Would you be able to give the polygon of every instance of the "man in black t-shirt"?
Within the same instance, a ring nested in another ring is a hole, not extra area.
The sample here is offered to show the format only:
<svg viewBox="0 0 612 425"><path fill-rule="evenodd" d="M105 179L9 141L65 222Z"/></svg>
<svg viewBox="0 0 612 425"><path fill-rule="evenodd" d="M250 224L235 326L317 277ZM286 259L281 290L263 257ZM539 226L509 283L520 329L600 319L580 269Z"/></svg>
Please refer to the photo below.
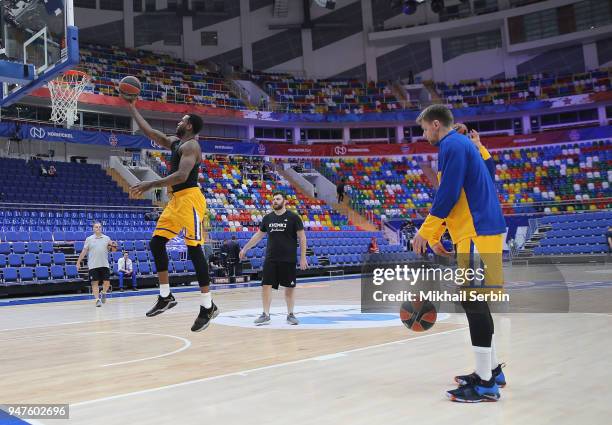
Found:
<svg viewBox="0 0 612 425"><path fill-rule="evenodd" d="M306 255L306 237L302 221L298 215L286 210L284 193L274 192L272 205L273 211L264 217L257 232L240 252L240 259L244 260L249 249L257 245L267 232L268 240L262 278L262 289L263 313L254 323L258 325L270 324L270 312L272 288L276 289L280 286L285 286L285 297L288 311L287 323L295 326L299 323L293 312L295 302L294 295L296 280L296 254L299 238L300 246L300 269L305 270L308 266Z"/></svg>

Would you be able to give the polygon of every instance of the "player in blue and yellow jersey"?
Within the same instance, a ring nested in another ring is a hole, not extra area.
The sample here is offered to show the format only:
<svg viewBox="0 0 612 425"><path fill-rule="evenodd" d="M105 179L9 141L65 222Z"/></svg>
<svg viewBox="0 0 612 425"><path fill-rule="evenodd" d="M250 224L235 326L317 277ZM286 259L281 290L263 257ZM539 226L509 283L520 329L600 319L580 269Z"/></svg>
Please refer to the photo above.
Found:
<svg viewBox="0 0 612 425"><path fill-rule="evenodd" d="M448 230L456 249L458 267L474 269L476 252L484 265L484 285L477 286L473 281L462 287L470 294L475 292L500 293L503 289L502 252L503 240L506 226L494 184L494 165L485 147L477 147L469 138L453 129L453 116L450 110L442 105L432 105L420 113L417 121L424 131L424 136L431 144L439 147L438 162L438 177L440 184L429 214L413 240L413 249L418 253L424 253L428 244L437 255L450 255L439 241L443 233ZM505 385L505 377L497 360L493 341L494 325L489 306L486 300L472 300L469 296L462 304L467 316L472 344L476 360L476 368L473 374L454 377L460 388L446 392L452 401L465 402L497 401L500 396L498 387Z"/></svg>

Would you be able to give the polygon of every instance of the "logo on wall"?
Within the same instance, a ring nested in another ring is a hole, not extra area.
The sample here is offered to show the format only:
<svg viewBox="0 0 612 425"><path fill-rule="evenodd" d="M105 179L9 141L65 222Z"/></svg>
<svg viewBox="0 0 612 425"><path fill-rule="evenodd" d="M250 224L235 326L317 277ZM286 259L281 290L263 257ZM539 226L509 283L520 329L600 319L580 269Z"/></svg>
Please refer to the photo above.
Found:
<svg viewBox="0 0 612 425"><path fill-rule="evenodd" d="M161 146L157 145L153 140L150 140L150 143L153 148L158 149L162 149Z"/></svg>
<svg viewBox="0 0 612 425"><path fill-rule="evenodd" d="M570 140L575 141L581 140L580 139L580 135L579 131L575 130L572 130L569 134L569 136Z"/></svg>
<svg viewBox="0 0 612 425"><path fill-rule="evenodd" d="M260 155L265 155L266 151L266 149L265 145L261 144L259 144L257 150Z"/></svg>
<svg viewBox="0 0 612 425"><path fill-rule="evenodd" d="M410 146L405 144L402 144L400 147L400 149L401 153L405 154L409 154L410 152Z"/></svg>
<svg viewBox="0 0 612 425"><path fill-rule="evenodd" d="M286 309L282 307L272 307L270 314L272 322L268 325L259 327L252 323L261 313L261 308L238 310L220 314L216 322L224 325L242 327L262 329L355 329L389 327L398 327L403 326L399 318L399 314L385 313L361 313L360 305L314 305L308 306L296 307L296 314L301 324L296 327L286 323ZM450 314L438 313L438 321L447 319Z"/></svg>
<svg viewBox="0 0 612 425"><path fill-rule="evenodd" d="M348 149L344 146L338 146L334 147L334 153L337 155L344 155L347 153Z"/></svg>
<svg viewBox="0 0 612 425"><path fill-rule="evenodd" d="M118 144L118 139L116 135L112 134L109 137L109 142L111 146L116 147Z"/></svg>
<svg viewBox="0 0 612 425"><path fill-rule="evenodd" d="M46 137L46 133L44 129L42 128L32 127L30 130L30 136L33 138L39 139L43 139Z"/></svg>

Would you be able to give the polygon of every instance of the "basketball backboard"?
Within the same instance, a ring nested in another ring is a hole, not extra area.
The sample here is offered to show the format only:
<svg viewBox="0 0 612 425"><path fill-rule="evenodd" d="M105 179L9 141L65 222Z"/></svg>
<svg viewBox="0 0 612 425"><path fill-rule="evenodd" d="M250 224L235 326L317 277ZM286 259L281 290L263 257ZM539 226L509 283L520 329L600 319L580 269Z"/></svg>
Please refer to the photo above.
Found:
<svg viewBox="0 0 612 425"><path fill-rule="evenodd" d="M0 5L0 31L1 35L0 58L0 76L1 88L0 106L8 106L38 87L53 79L59 74L77 65L79 61L78 38L78 31L74 24L73 0L1 0Z"/></svg>

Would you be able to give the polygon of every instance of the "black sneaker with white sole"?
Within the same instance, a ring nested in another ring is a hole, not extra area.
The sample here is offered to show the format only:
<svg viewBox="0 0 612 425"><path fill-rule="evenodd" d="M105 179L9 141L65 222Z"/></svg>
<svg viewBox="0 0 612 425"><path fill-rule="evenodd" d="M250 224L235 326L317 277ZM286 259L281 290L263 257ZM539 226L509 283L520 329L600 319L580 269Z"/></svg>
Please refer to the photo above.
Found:
<svg viewBox="0 0 612 425"><path fill-rule="evenodd" d="M156 304L146 313L146 317L152 317L160 314L176 306L177 302L172 294L166 297L158 296Z"/></svg>
<svg viewBox="0 0 612 425"><path fill-rule="evenodd" d="M495 381L499 388L504 388L506 385L506 380L505 375L502 369L505 367L505 362L497 365L492 371L492 375ZM461 385L465 385L477 383L481 378L474 372L472 374L455 376L454 380L457 384Z"/></svg>
<svg viewBox="0 0 612 425"><path fill-rule="evenodd" d="M211 320L218 316L219 310L217 306L213 302L211 308L207 309L200 305L200 312L190 330L194 332L199 332L205 330L209 325Z"/></svg>

